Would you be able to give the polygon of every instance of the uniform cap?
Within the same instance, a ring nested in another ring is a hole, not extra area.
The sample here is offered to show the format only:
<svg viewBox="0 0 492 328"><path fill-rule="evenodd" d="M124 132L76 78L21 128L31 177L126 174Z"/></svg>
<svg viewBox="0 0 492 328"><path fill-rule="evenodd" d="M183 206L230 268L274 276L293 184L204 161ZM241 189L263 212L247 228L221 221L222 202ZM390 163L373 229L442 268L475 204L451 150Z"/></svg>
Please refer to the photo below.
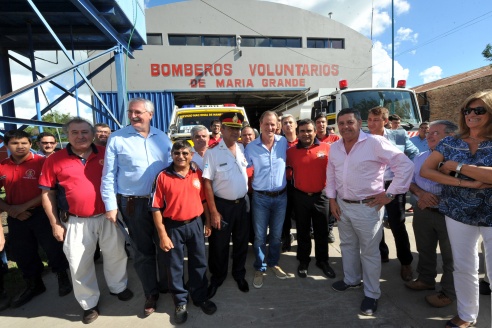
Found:
<svg viewBox="0 0 492 328"><path fill-rule="evenodd" d="M235 112L228 112L222 114L219 119L222 125L233 127L240 128L241 128L244 120L244 116L242 114Z"/></svg>

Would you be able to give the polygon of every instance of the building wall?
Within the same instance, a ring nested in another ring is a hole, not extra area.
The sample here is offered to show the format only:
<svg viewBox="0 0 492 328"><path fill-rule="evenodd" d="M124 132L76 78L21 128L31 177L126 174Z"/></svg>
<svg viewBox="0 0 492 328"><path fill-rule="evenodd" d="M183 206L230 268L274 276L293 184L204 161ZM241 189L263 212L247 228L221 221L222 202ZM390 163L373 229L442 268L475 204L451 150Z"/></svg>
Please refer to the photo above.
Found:
<svg viewBox="0 0 492 328"><path fill-rule="evenodd" d="M372 73L370 69L360 76L372 64L371 41L359 33L325 16L289 6L269 2L250 0L211 0L207 1L211 6L197 0L170 4L151 8L146 11L147 33L162 33L164 45L147 45L143 50L134 52L135 59L128 61L128 74L127 83L128 91L159 91L200 90L207 91L279 89L291 88L316 90L320 88L337 87L339 79L347 79L352 87L370 87L372 82ZM185 34L259 36L302 37L302 48L276 48L242 47L241 57L235 47L168 46L168 34ZM333 38L345 38L345 49L306 49L306 37ZM112 91L116 88L115 75L108 69L92 81L98 91ZM203 74L204 69L212 65L211 73ZM286 72L285 67L293 68L294 73Z"/></svg>
<svg viewBox="0 0 492 328"><path fill-rule="evenodd" d="M429 104L430 112L430 121L441 119L445 119L457 123L460 114L459 112L461 104L467 97L476 92L487 89L492 89L492 75L487 76L463 82L441 87L436 89L425 92ZM419 93L418 99L419 105L423 105L426 103Z"/></svg>

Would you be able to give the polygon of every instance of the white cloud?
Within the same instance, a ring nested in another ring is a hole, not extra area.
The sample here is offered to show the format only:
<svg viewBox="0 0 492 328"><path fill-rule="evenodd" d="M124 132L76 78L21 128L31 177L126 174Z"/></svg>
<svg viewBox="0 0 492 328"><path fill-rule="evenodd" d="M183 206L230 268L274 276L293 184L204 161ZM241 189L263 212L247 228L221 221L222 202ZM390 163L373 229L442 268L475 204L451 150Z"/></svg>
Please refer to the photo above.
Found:
<svg viewBox="0 0 492 328"><path fill-rule="evenodd" d="M373 87L391 87L391 58L388 53L384 48L382 43L377 40L374 44L372 52L373 66ZM409 69L403 68L401 64L396 60L394 66L394 71L395 85L398 80L407 80L409 75Z"/></svg>
<svg viewBox="0 0 492 328"><path fill-rule="evenodd" d="M423 83L427 83L435 81L441 79L442 71L442 69L438 66L432 66L419 73L419 76L422 77Z"/></svg>
<svg viewBox="0 0 492 328"><path fill-rule="evenodd" d="M417 43L418 35L418 33L414 33L412 29L408 28L400 27L397 31L396 35L395 40L402 41L409 41L413 43Z"/></svg>

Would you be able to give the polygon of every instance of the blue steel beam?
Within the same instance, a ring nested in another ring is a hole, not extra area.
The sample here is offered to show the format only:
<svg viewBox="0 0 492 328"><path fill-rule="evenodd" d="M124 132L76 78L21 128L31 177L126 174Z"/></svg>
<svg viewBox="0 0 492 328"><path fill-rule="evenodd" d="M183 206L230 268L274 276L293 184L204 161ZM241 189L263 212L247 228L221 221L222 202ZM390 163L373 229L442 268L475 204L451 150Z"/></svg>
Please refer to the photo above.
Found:
<svg viewBox="0 0 492 328"><path fill-rule="evenodd" d="M68 90L56 83L57 82L49 81L65 93L59 97L42 110L41 111L41 115L43 115L57 105L67 97L70 96L74 97L72 91L76 88L78 88L84 84L84 81L78 82L75 86ZM101 65L87 76L88 79L91 79L98 74L108 66L114 62L114 57L111 57L110 59ZM99 110L91 104L82 99L79 98L79 101L86 105L94 110ZM14 57L9 57L14 60L20 64L30 70L30 67L19 61ZM19 129L23 130L29 126L23 124ZM36 72L37 75L43 78L45 76L38 72ZM30 119L34 120L38 116L35 116Z"/></svg>
<svg viewBox="0 0 492 328"><path fill-rule="evenodd" d="M124 63L124 58L122 48L120 51L116 52L114 57L115 59L115 66L117 86L117 105L118 103L117 111L118 119L126 126L128 123L128 117L125 113L127 108L128 99L126 85L126 73Z"/></svg>
<svg viewBox="0 0 492 328"><path fill-rule="evenodd" d="M48 23L42 14L37 8L35 4L34 4L32 0L28 0L28 3L38 16L38 17L52 36L68 60L75 66L75 61L71 57L63 44L54 31ZM77 65L75 68L81 77L92 91L94 96L100 101L103 106L108 112L108 113L113 119L120 128L122 127L121 123L116 119L102 99L100 97L98 93L87 78L83 72L81 72Z"/></svg>
<svg viewBox="0 0 492 328"><path fill-rule="evenodd" d="M133 59L132 49L127 45L130 43L118 36L118 32L104 19L98 14L99 12L90 1L84 0L71 0L71 3L80 10L80 12L84 13L87 18L97 27L109 38L113 40L120 45L121 45L129 57Z"/></svg>
<svg viewBox="0 0 492 328"><path fill-rule="evenodd" d="M31 126L34 125L38 126L51 127L60 128L64 125L60 123L57 123L47 122L28 119L24 119L13 117L0 116L0 122L6 123L19 124L26 124Z"/></svg>
<svg viewBox="0 0 492 328"><path fill-rule="evenodd" d="M73 64L73 66L68 67L36 81L28 85L22 87L14 91L4 95L0 97L0 106L7 102L12 100L16 97L26 92L31 90L44 83L50 81L59 76L78 67L82 66L104 55L117 49L116 46L112 48L102 52L92 57L78 63Z"/></svg>

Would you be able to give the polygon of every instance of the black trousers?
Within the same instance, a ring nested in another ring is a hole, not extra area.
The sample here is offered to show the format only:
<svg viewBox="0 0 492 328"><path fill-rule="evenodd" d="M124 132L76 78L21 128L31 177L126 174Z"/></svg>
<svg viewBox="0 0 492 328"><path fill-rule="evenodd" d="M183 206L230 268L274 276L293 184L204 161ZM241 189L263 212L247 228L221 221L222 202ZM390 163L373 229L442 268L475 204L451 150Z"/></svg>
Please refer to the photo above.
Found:
<svg viewBox="0 0 492 328"><path fill-rule="evenodd" d="M41 275L44 268L43 264L38 252L38 244L43 248L48 258L48 263L53 272L62 272L68 269L68 262L63 251L63 242L59 242L54 238L51 226L49 220L41 206L29 211L33 214L27 220L21 221L15 218L9 216L7 219L9 228L9 238L12 260L16 262L23 275L24 278L33 278Z"/></svg>
<svg viewBox="0 0 492 328"><path fill-rule="evenodd" d="M164 253L164 263L168 271L169 290L173 296L175 306L187 304L187 298L189 293L193 302L202 302L207 300L207 294L208 280L206 275L207 267L203 222L200 217L187 224L169 219L164 219L164 223L166 231L174 246L170 251ZM183 280L184 270L184 260L186 253L188 257L188 281L185 288Z"/></svg>
<svg viewBox="0 0 492 328"><path fill-rule="evenodd" d="M294 189L294 207L296 219L297 237L298 244L297 251L297 258L301 264L309 264L310 260L311 247L310 228L312 223L315 245L315 257L318 262L324 262L328 261L328 231L329 209L329 203L327 198L323 194L318 193L311 196L301 191Z"/></svg>
<svg viewBox="0 0 492 328"><path fill-rule="evenodd" d="M396 198L386 205L385 206L388 216L388 222L394 237L397 253L397 257L402 265L409 265L413 262L413 257L411 252L409 239L405 224L405 214L406 194L399 194L394 197ZM384 231L383 232L383 236L379 246L380 252L382 257L387 257L389 253L389 248L385 242ZM385 189L386 191L391 181L387 181L385 184Z"/></svg>
<svg viewBox="0 0 492 328"><path fill-rule="evenodd" d="M222 216L224 221L227 222L227 226L222 226L220 230L213 228L212 234L208 237L209 245L209 257L208 262L211 275L211 284L215 286L220 286L227 277L229 254L229 243L231 239L231 233L233 242L232 253L232 275L235 280L244 279L246 271L245 266L247 256L250 222L246 210L246 202L244 199L236 203L221 198L215 197L216 208Z"/></svg>

